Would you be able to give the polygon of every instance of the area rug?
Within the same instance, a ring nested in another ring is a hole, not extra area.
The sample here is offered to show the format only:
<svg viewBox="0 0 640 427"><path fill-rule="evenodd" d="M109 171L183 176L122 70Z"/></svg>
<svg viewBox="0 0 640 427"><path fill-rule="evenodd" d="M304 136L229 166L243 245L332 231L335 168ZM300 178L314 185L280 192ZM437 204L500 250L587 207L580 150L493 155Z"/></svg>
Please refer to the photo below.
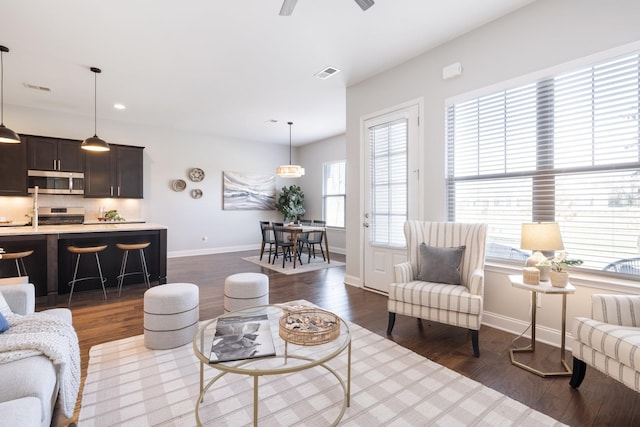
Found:
<svg viewBox="0 0 640 427"><path fill-rule="evenodd" d="M267 260L267 253L263 257L262 261L256 256L241 258L244 260L278 272L287 275L303 273L327 268L343 266L345 265L343 262L331 260L329 264L323 260L321 256L315 258L311 258L310 263L307 262L307 257L303 255L302 257L303 263L297 262L295 270L293 267L293 263L289 261L286 262L284 269L282 266L282 258L278 258L274 264L270 264Z"/></svg>
<svg viewBox="0 0 640 427"><path fill-rule="evenodd" d="M477 382L448 369L355 324L349 323L352 334L352 368L351 403L340 422L340 426L425 426L429 425L464 426L561 426L559 422ZM172 350L148 350L141 335L92 347L79 416L79 426L196 426L195 406L199 391L199 362L194 355L191 343ZM342 390L333 376L323 369L316 368L291 374L259 377L259 426L329 426L342 408ZM229 374L221 378L208 392L200 408L201 419L206 426L247 426L252 424L252 377ZM346 353L331 361L331 367L346 375ZM218 371L205 366L205 383Z"/></svg>

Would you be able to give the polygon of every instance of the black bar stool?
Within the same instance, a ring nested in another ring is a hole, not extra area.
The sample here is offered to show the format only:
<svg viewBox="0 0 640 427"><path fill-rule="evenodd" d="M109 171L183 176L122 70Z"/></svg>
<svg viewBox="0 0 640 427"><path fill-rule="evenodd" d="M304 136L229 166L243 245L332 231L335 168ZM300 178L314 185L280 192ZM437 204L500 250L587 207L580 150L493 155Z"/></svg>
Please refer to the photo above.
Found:
<svg viewBox="0 0 640 427"><path fill-rule="evenodd" d="M68 283L71 288L68 303L69 307L76 282L81 281L100 278L101 284L103 290L104 298L107 299L105 286L106 278L103 277L101 266L98 253L106 249L108 245L101 245L99 246L83 247L71 246L67 247L68 251L77 255L74 272L73 280ZM91 252L95 255L99 276L100 277L91 277L77 278L77 274L79 265L80 258L82 254L90 254Z"/></svg>
<svg viewBox="0 0 640 427"><path fill-rule="evenodd" d="M118 295L120 296L125 276L137 274L142 274L144 278L144 282L150 289L150 276L148 272L144 250L146 248L150 245L150 242L144 242L142 243L127 244L121 243L116 244L116 247L124 251L121 266L120 273L117 277L118 281ZM128 258L128 254L130 250L138 250L139 252L142 271L126 273L126 266Z"/></svg>
<svg viewBox="0 0 640 427"><path fill-rule="evenodd" d="M27 271L24 264L24 258L33 254L34 250L26 250L28 251L15 252L11 252L1 253L1 260L15 260L15 263L18 276L28 276Z"/></svg>

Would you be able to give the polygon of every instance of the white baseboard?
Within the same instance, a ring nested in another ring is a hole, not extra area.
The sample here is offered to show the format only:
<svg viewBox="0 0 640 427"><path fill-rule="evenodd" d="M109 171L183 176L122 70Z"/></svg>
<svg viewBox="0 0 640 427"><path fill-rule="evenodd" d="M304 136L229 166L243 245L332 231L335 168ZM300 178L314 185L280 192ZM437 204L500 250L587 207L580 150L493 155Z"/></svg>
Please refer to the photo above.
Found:
<svg viewBox="0 0 640 427"><path fill-rule="evenodd" d="M482 324L507 332L517 335L520 335L529 325L529 323L521 320L508 317L495 313L484 311ZM537 341L560 348L561 344L561 331L543 326L538 325L536 329L536 341ZM567 332L565 350L571 350L572 346L572 337L570 332ZM532 331L528 330L523 336L530 338Z"/></svg>

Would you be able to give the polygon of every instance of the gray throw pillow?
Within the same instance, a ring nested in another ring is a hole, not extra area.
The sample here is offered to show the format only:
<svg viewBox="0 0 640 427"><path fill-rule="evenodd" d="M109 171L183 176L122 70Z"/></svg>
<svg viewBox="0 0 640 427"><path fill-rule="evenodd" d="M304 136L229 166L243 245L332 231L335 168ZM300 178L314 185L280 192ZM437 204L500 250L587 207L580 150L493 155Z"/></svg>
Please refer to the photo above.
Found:
<svg viewBox="0 0 640 427"><path fill-rule="evenodd" d="M420 246L420 251L421 267L417 279L423 281L459 285L461 284L461 280L460 267L465 248L465 246L455 247L433 247L422 243Z"/></svg>

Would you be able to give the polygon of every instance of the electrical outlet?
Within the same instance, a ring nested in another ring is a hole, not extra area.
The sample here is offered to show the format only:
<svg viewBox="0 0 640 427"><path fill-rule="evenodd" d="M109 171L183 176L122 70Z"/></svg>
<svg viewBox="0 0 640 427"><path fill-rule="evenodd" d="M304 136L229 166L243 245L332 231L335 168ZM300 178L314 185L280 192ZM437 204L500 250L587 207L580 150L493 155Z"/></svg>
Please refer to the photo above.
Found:
<svg viewBox="0 0 640 427"><path fill-rule="evenodd" d="M537 308L541 308L542 306L542 294L540 293L536 293L536 304Z"/></svg>

